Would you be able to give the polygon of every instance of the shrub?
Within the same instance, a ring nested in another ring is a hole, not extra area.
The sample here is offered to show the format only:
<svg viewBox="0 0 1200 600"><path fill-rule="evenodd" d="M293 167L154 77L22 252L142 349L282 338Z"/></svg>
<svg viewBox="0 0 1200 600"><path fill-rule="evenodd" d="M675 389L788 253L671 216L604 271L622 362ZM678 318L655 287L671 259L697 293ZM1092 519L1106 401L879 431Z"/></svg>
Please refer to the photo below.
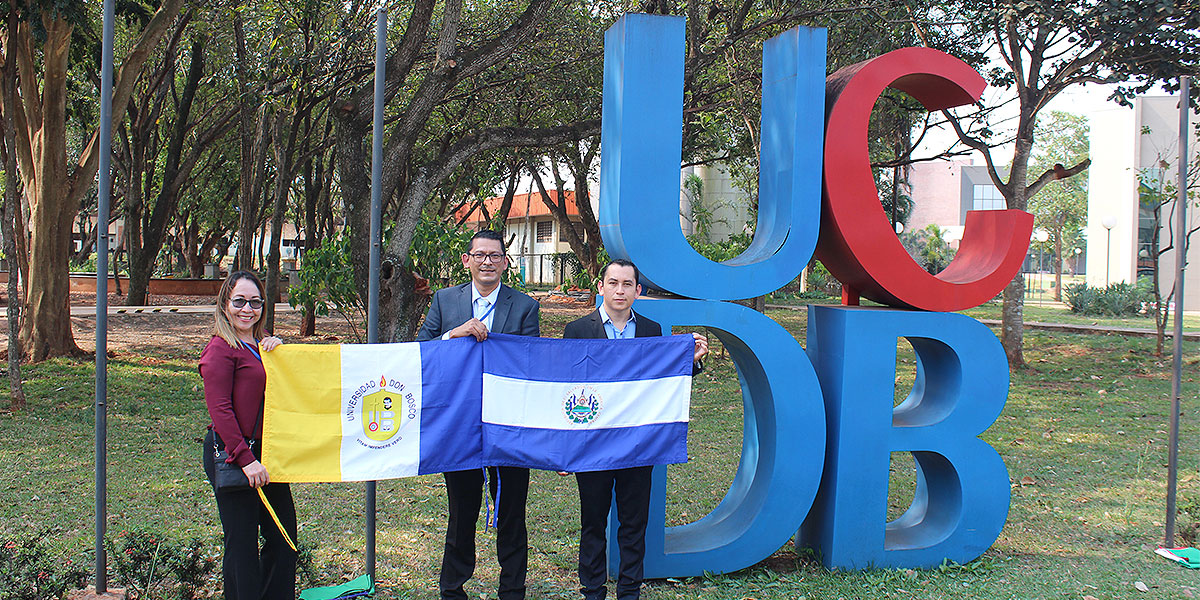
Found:
<svg viewBox="0 0 1200 600"><path fill-rule="evenodd" d="M1080 284L1069 284L1064 286L1065 298L1066 303L1069 305L1071 312L1079 314L1098 314L1097 300L1100 290L1097 288L1092 288L1082 283Z"/></svg>
<svg viewBox="0 0 1200 600"><path fill-rule="evenodd" d="M168 597L168 592L175 592L170 596L184 600L193 600L217 569L216 549L200 539L179 541L164 537L161 533L144 531L118 533L115 540L105 540L117 581L128 588L129 596L132 600Z"/></svg>
<svg viewBox="0 0 1200 600"><path fill-rule="evenodd" d="M1120 317L1137 315L1141 313L1145 292L1132 284L1124 283L1113 283L1105 288L1090 287L1085 284L1072 284L1064 286L1065 298L1071 312L1084 315Z"/></svg>
<svg viewBox="0 0 1200 600"><path fill-rule="evenodd" d="M808 273L807 284L808 292L817 292L821 294L821 297L837 297L841 295L841 284L827 269L820 261L814 261L813 266Z"/></svg>
<svg viewBox="0 0 1200 600"><path fill-rule="evenodd" d="M933 223L922 229L903 233L899 237L901 243L914 261L930 274L937 274L947 267L956 255L956 250L947 243L944 236L946 232Z"/></svg>
<svg viewBox="0 0 1200 600"><path fill-rule="evenodd" d="M746 233L738 233L730 236L728 240L721 242L709 242L697 233L687 237L690 244L698 253L712 261L719 262L729 260L738 256L748 248L752 240L751 236Z"/></svg>
<svg viewBox="0 0 1200 600"><path fill-rule="evenodd" d="M1126 283L1113 283L1108 286L1101 295L1100 300L1103 314L1114 316L1132 316L1140 313L1142 304L1142 294L1134 285Z"/></svg>
<svg viewBox="0 0 1200 600"><path fill-rule="evenodd" d="M0 600L58 600L68 591L82 587L88 572L82 560L73 560L60 551L51 548L45 540L59 534L55 529L45 529L20 537L0 537Z"/></svg>

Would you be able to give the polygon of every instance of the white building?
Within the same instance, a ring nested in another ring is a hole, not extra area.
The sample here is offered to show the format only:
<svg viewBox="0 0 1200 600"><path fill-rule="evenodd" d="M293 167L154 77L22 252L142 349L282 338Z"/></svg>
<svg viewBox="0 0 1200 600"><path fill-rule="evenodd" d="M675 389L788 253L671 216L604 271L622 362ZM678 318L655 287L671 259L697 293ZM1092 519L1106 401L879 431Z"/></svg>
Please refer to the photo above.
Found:
<svg viewBox="0 0 1200 600"><path fill-rule="evenodd" d="M1173 186L1178 180L1179 136L1179 96L1147 96L1135 99L1133 108L1115 106L1094 112L1090 120L1090 153L1088 213L1086 232L1088 248L1087 285L1102 287L1111 282L1134 282L1139 273L1146 274L1149 268L1149 248L1155 228L1152 214L1138 199L1160 181L1169 181ZM1200 270L1194 267L1187 272L1185 305L1191 309L1200 305ZM1171 289L1176 259L1173 251L1168 251L1160 257L1161 290L1165 293ZM1174 197L1162 210L1160 246L1167 247L1173 238L1166 229L1173 227L1175 203ZM1189 142L1189 164L1196 164L1200 142L1195 129L1198 116L1194 111L1188 119L1193 136ZM1193 206L1188 209L1189 230L1200 226L1199 211ZM1196 265L1200 251L1192 247L1188 261ZM1196 192L1196 181L1191 181L1192 193Z"/></svg>

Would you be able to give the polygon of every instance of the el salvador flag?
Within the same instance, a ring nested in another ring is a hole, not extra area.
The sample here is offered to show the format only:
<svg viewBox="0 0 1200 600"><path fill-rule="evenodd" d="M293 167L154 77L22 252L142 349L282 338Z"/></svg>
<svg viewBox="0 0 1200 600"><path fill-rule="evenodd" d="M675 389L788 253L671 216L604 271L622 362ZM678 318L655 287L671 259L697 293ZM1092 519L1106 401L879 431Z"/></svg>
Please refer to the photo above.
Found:
<svg viewBox="0 0 1200 600"><path fill-rule="evenodd" d="M584 339L546 339L491 333L483 344L482 421L484 464L579 472L687 462L686 442L692 373L694 342L690 335L637 338L630 340Z"/></svg>

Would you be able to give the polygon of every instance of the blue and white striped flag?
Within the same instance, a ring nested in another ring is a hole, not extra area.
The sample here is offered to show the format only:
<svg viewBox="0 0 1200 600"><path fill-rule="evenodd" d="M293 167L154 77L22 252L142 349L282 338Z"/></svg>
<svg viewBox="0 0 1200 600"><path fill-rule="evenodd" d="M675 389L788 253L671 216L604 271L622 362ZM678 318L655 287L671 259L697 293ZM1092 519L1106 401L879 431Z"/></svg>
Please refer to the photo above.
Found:
<svg viewBox="0 0 1200 600"><path fill-rule="evenodd" d="M691 335L638 338L630 340L585 339L555 340L492 333L483 345L483 395L482 408L484 464L579 472L685 462L694 344Z"/></svg>

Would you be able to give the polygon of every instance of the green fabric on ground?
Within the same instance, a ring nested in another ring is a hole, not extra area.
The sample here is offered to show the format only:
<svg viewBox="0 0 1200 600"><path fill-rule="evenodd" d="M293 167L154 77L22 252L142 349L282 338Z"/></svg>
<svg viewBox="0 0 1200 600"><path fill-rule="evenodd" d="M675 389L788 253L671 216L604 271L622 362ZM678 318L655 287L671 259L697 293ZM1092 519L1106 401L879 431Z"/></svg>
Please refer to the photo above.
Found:
<svg viewBox="0 0 1200 600"><path fill-rule="evenodd" d="M1171 549L1171 553L1186 561L1186 563L1181 563L1189 568L1194 569L1200 568L1200 549L1192 547L1184 548Z"/></svg>
<svg viewBox="0 0 1200 600"><path fill-rule="evenodd" d="M368 597L374 594L375 588L374 584L369 575L363 575L349 582L339 585L314 588L302 591L298 600L334 600L357 597Z"/></svg>

